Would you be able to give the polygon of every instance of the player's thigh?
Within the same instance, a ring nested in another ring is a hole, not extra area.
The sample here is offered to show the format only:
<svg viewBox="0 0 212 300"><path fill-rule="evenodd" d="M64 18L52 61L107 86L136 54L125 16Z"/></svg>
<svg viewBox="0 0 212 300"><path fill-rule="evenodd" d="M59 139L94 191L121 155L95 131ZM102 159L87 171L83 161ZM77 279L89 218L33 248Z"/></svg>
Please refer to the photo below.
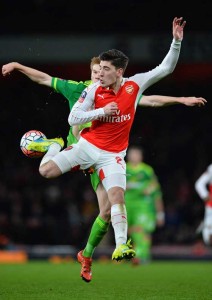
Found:
<svg viewBox="0 0 212 300"><path fill-rule="evenodd" d="M48 178L52 178L57 177L61 175L62 175L62 171L61 170L58 166L54 161L50 160L49 162L44 164L39 167L39 171L41 175Z"/></svg>
<svg viewBox="0 0 212 300"><path fill-rule="evenodd" d="M112 174L105 177L102 181L103 186L110 196L108 197L114 196L114 194L119 193L122 198L121 194L122 195L124 195L124 191L126 190L126 175L119 173L114 173L116 174Z"/></svg>
<svg viewBox="0 0 212 300"><path fill-rule="evenodd" d="M93 165L95 161L91 158L85 148L81 147L77 144L73 144L60 152L52 159L59 168L63 174L64 173L65 173L72 170L77 168L82 169L86 169Z"/></svg>
<svg viewBox="0 0 212 300"><path fill-rule="evenodd" d="M124 160L124 156L119 155L112 153L103 153L100 160L99 161L95 166L97 170L97 172L102 183L107 192L112 188L115 187L119 187L123 189L125 192L126 186L126 164Z"/></svg>
<svg viewBox="0 0 212 300"><path fill-rule="evenodd" d="M97 162L95 165L96 170L97 170L99 174L101 169L102 170L105 171L105 175L114 173L119 173L121 169L121 173L126 173L126 164L125 159L124 159L126 155L126 151L121 151L123 152L116 153L105 151L101 151ZM107 169L108 167L108 171Z"/></svg>

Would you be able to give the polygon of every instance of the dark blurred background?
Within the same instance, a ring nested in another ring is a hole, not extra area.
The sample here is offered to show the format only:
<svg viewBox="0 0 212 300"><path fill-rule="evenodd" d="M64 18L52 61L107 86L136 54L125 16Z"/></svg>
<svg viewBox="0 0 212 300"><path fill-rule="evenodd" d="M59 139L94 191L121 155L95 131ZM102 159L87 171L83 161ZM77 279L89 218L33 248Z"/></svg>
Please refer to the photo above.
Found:
<svg viewBox="0 0 212 300"><path fill-rule="evenodd" d="M207 99L207 105L201 108L178 105L159 109L145 108L138 108L131 134L130 143L140 144L145 150L146 162L153 166L162 186L166 212L166 224L164 228L156 231L154 235L154 245L193 245L202 238L194 233L204 215L204 206L194 189L194 183L211 162L212 148L211 138L212 126L211 82L212 78L212 1L191 2L155 1L90 1L84 4L65 0L56 1L34 0L27 3L23 1L8 0L0 2L1 13L0 40L0 59L1 65L14 61L30 66L60 78L78 80L86 80L90 78L90 58L109 48L118 48L130 56L130 63L125 75L129 76L139 72L150 70L160 63L168 51L172 38L172 21L175 16L184 18L187 22L179 61L173 73L145 91L146 95L155 94L179 96L201 96ZM51 180L42 179L38 172L39 159L31 159L24 156L19 147L21 136L30 129L39 129L49 137L61 136L65 139L69 129L67 120L69 112L68 103L62 96L45 87L40 86L32 82L21 73L15 72L8 77L0 76L1 94L1 123L0 198L0 234L3 240L2 245L33 245L37 244L60 245L72 245L78 248L84 247L92 222L98 213L97 201L88 177L81 173L66 174L57 179ZM106 243L114 245L113 238L109 235Z"/></svg>

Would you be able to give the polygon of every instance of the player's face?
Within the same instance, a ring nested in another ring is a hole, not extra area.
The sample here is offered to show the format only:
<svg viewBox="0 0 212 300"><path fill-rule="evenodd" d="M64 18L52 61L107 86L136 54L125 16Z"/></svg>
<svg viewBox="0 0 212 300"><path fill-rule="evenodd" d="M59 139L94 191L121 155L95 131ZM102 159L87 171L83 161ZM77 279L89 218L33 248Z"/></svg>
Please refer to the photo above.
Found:
<svg viewBox="0 0 212 300"><path fill-rule="evenodd" d="M97 82L100 78L100 65L98 64L94 64L92 68L91 75L91 79L92 83L93 83Z"/></svg>
<svg viewBox="0 0 212 300"><path fill-rule="evenodd" d="M110 63L112 62L105 61L101 61L100 64L100 83L102 87L112 87L117 83L118 77L119 79L122 75L122 69L117 69Z"/></svg>
<svg viewBox="0 0 212 300"><path fill-rule="evenodd" d="M127 155L128 162L133 163L131 164L135 165L139 163L142 162L143 158L142 156L142 152L138 149L129 149Z"/></svg>

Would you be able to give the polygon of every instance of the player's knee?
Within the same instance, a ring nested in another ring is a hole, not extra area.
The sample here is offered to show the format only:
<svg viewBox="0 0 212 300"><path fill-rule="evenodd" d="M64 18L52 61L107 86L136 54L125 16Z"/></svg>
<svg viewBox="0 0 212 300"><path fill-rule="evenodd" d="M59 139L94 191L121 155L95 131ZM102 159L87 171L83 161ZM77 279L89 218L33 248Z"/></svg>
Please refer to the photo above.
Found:
<svg viewBox="0 0 212 300"><path fill-rule="evenodd" d="M109 189L108 193L109 199L112 205L115 204L124 204L124 190L122 188L118 187L114 187L110 189Z"/></svg>
<svg viewBox="0 0 212 300"><path fill-rule="evenodd" d="M39 171L40 175L45 178L50 179L56 177L56 175L53 169L47 165L43 166L40 166Z"/></svg>
<svg viewBox="0 0 212 300"><path fill-rule="evenodd" d="M50 169L45 166L40 166L39 168L39 172L41 176L48 179L48 178L52 178L50 176L51 172L50 174Z"/></svg>
<svg viewBox="0 0 212 300"><path fill-rule="evenodd" d="M100 210L100 217L106 222L110 222L111 218L111 209L109 208L104 209Z"/></svg>
<svg viewBox="0 0 212 300"><path fill-rule="evenodd" d="M44 164L39 167L39 172L41 176L48 179L55 178L61 175L62 175L62 173L58 166L53 162L51 161L49 162L48 162Z"/></svg>

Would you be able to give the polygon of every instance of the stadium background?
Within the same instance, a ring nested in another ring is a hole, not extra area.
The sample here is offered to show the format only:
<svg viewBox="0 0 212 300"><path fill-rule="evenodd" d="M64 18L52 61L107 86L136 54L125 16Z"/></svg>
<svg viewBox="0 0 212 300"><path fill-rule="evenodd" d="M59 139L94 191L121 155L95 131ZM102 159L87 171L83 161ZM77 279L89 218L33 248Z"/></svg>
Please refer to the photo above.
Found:
<svg viewBox="0 0 212 300"><path fill-rule="evenodd" d="M186 8L179 2L175 6L168 1L142 1L134 0L129 3L125 1L91 1L82 7L77 3L66 1L31 1L27 5L20 1L1 1L0 56L1 65L11 61L17 61L61 78L79 80L86 80L90 77L89 66L90 58L108 48L117 48L125 52L131 59L126 76L155 67L163 58L167 51L171 41L171 22L175 16L183 16L187 23L179 61L174 73L148 89L145 94L154 94L182 96L202 96L209 101L204 108L190 108L182 106L169 107L160 109L138 108L131 134L130 142L139 144L145 148L147 162L154 167L163 189L166 213L166 226L154 233L154 246L163 245L184 245L191 246L200 244L201 238L194 233L203 217L204 207L194 190L194 182L211 161L212 146L211 139L212 126L211 117L212 106L210 98L212 71L212 56L211 52L212 38L211 6L210 1L202 1L201 5L193 3ZM89 178L80 173L64 175L60 178L48 181L40 177L38 170L39 160L26 159L20 151L19 144L21 136L30 129L39 129L49 137L60 135L65 139L68 132L68 104L62 96L32 82L17 71L7 78L0 77L1 91L1 134L2 138L0 167L0 220L1 248L11 248L23 245L70 245L79 249L84 246L91 225L98 211L95 195L90 186ZM105 244L111 246L114 242L109 232Z"/></svg>

